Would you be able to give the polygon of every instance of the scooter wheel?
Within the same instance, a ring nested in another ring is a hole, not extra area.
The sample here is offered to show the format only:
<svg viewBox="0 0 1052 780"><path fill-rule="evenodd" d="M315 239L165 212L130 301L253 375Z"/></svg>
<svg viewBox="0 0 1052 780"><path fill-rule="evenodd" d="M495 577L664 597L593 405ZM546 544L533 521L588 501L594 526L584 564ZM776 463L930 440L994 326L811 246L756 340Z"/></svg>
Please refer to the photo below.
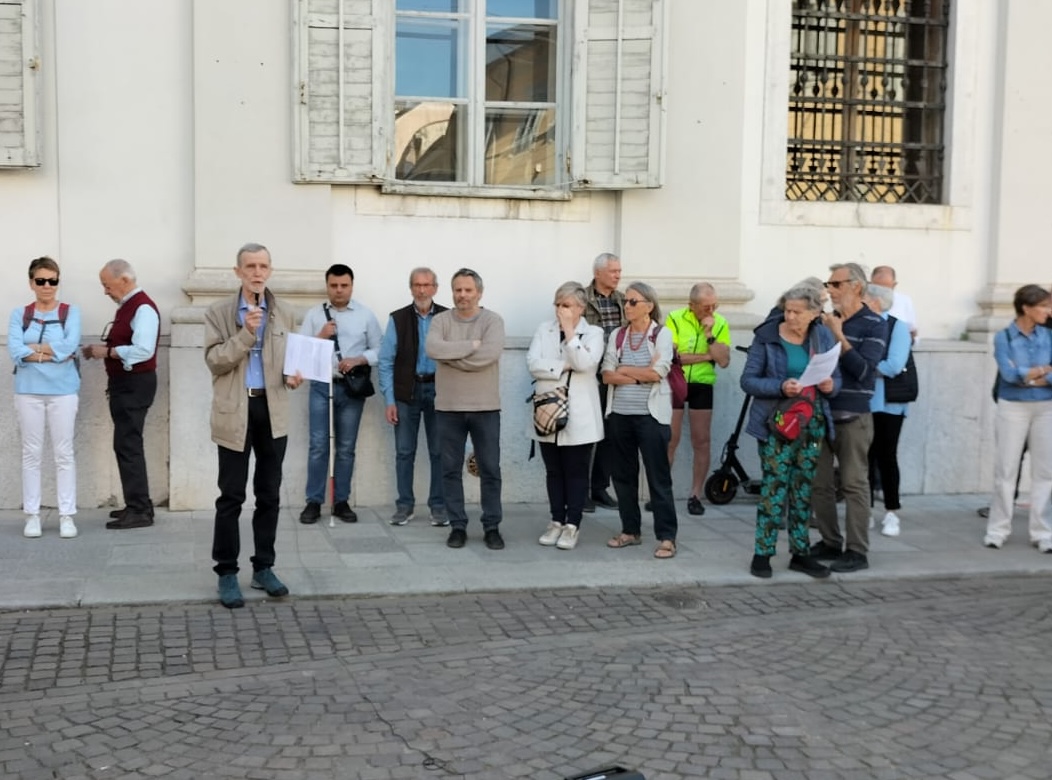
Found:
<svg viewBox="0 0 1052 780"><path fill-rule="evenodd" d="M709 502L716 505L726 504L733 500L736 494L739 484L737 477L731 473L725 473L717 471L711 475L704 485L704 493Z"/></svg>

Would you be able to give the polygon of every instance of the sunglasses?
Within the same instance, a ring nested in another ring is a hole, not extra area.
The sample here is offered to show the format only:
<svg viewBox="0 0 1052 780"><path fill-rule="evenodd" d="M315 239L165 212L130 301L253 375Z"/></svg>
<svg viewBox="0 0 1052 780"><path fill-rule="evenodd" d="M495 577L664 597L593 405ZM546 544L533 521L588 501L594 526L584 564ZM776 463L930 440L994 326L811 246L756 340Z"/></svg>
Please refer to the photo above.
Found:
<svg viewBox="0 0 1052 780"><path fill-rule="evenodd" d="M59 278L34 278L33 280L36 286L41 287L48 285L56 288L59 284Z"/></svg>
<svg viewBox="0 0 1052 780"><path fill-rule="evenodd" d="M625 298L625 305L631 307L638 305L647 303L646 299L631 299Z"/></svg>
<svg viewBox="0 0 1052 780"><path fill-rule="evenodd" d="M849 284L851 280L841 280L837 281L829 281L824 283L825 288L834 288L839 289L842 285Z"/></svg>

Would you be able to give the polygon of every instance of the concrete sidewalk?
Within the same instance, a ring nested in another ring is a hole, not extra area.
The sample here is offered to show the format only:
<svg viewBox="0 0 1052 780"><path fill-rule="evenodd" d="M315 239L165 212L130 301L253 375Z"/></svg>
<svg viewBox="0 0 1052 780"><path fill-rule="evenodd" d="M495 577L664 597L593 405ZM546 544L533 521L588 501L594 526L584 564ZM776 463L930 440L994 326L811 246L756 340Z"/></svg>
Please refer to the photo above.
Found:
<svg viewBox="0 0 1052 780"><path fill-rule="evenodd" d="M508 547L500 552L484 548L477 507L469 508L468 546L458 551L444 546L448 529L431 527L425 515L400 528L388 524L391 507L357 507L358 524L330 523L328 516L307 527L296 521L300 507L284 507L278 532L276 573L289 585L293 597L485 591L569 587L770 584L807 581L807 576L786 570L789 558L782 534L772 580L757 580L747 572L752 553L755 511L754 499L741 498L723 507L708 506L704 517L689 517L680 501L678 555L670 561L656 561L649 515L644 514L644 544L620 550L607 549L604 542L621 528L616 512L601 509L585 518L579 544L574 552L542 547L536 541L548 522L545 504L507 504L501 529ZM59 539L57 511L46 511L42 539L23 538L24 514L11 510L0 512L0 609L143 603L211 601L217 598L211 559L212 511L158 512L153 528L106 531L107 508L82 511L76 518L80 534L75 540ZM1024 509L1017 510L1012 537L1001 551L982 547L985 521L975 513L988 496L906 496L901 536L893 539L871 532L870 570L831 577L828 581L1052 572L1052 555L1040 554L1028 542ZM249 601L266 596L250 589L251 525L243 519L242 587Z"/></svg>

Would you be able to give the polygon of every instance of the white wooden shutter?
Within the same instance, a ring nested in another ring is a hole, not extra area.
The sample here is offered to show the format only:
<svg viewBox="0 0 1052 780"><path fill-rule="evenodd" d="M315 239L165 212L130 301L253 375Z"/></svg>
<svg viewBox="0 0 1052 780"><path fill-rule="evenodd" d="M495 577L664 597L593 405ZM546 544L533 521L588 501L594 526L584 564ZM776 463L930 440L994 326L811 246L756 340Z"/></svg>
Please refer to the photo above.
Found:
<svg viewBox="0 0 1052 780"><path fill-rule="evenodd" d="M39 166L37 75L39 68L37 41L36 8L37 0L0 0L0 167L30 167Z"/></svg>
<svg viewBox="0 0 1052 780"><path fill-rule="evenodd" d="M380 181L386 150L386 128L376 108L385 105L384 31L389 27L389 0L294 0L296 45L294 51L296 73L294 130L295 182L357 183Z"/></svg>
<svg viewBox="0 0 1052 780"><path fill-rule="evenodd" d="M663 159L665 67L664 51L666 0L587 0L580 5L574 21L573 120L571 170L575 189L616 189L658 187L663 183Z"/></svg>

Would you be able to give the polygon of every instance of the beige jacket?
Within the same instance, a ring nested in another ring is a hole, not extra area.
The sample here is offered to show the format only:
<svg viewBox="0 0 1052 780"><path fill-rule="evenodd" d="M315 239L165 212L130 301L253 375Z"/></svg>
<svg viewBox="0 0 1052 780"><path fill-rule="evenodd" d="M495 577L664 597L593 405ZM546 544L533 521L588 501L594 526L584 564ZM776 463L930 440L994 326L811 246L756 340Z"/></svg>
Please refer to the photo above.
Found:
<svg viewBox="0 0 1052 780"><path fill-rule="evenodd" d="M213 395L210 420L212 441L220 446L242 452L246 443L248 419L248 398L245 386L245 375L250 351L255 341L254 336L237 322L240 291L232 297L212 304L205 313L205 361L212 375ZM264 294L268 313L262 352L265 384L273 438L286 437L288 426L288 399L282 371L285 357L286 335L295 328L295 316L292 310L280 303L267 288Z"/></svg>

